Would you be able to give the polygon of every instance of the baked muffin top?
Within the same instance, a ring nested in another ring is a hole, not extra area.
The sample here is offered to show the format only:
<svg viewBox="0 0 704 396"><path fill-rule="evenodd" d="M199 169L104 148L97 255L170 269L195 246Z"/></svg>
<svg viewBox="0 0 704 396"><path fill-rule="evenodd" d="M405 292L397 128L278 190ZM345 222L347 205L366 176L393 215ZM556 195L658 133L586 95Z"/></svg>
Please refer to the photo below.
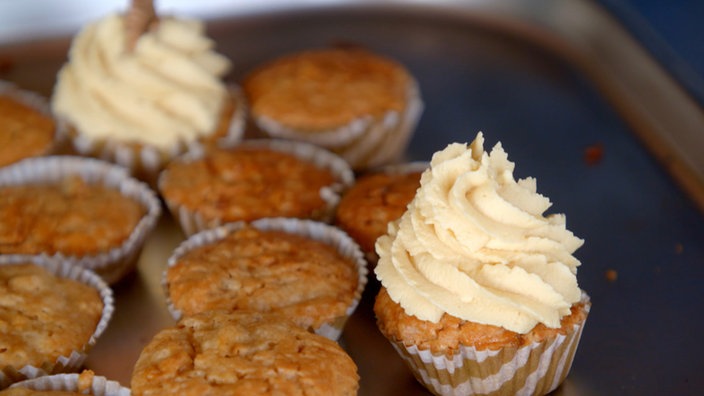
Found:
<svg viewBox="0 0 704 396"><path fill-rule="evenodd" d="M400 218L415 195L416 191L420 184L421 171L416 172L404 173L379 172L365 175L357 179L356 183L343 195L337 209L335 219L336 224L350 235L368 255L374 253L374 245L377 238L387 232L387 226L389 222Z"/></svg>
<svg viewBox="0 0 704 396"><path fill-rule="evenodd" d="M95 288L77 281L52 275L49 271L36 264L16 264L0 265L0 335L0 367L10 366L20 368L28 364L37 366L46 361L54 361L60 356L69 356L72 350L81 351L95 331L103 310L103 304L100 294Z"/></svg>
<svg viewBox="0 0 704 396"><path fill-rule="evenodd" d="M87 183L79 177L68 177L57 183L0 186L0 216L3 220L0 224L0 253L9 254L35 254L39 253L73 255L77 256L100 253L118 246L127 239L145 213L145 208L137 201L121 194L117 189L107 188L101 185Z"/></svg>
<svg viewBox="0 0 704 396"><path fill-rule="evenodd" d="M583 322L587 318L588 311L585 307L585 302L580 302L571 306L571 313L562 317L559 328L550 328L539 322L532 330L525 334L517 333L498 326L481 324L463 320L445 313L437 323L421 320L414 316L407 314L401 306L390 298L386 289L382 287L377 296L374 307L378 325L382 333L392 340L403 342L407 346L415 345L421 350L430 350L435 354L445 353L450 356L459 349L460 345L473 346L479 350L495 350L507 347L521 347L536 341L541 341L560 334L566 334L572 331L574 325Z"/></svg>
<svg viewBox="0 0 704 396"><path fill-rule="evenodd" d="M333 341L300 328L279 315L248 312L207 311L197 315L181 319L176 326L160 331L141 352L133 371L131 386L133 396L150 395L259 395L268 394L291 395L356 395L359 379L356 366L350 357Z"/></svg>
<svg viewBox="0 0 704 396"><path fill-rule="evenodd" d="M165 272L169 298L174 306L186 316L213 309L271 311L277 311L287 316L304 328L314 329L343 317L354 300L359 276L354 262L343 257L330 245L304 237L279 231L262 231L250 226L229 234L217 242L203 245L185 253Z"/></svg>
<svg viewBox="0 0 704 396"><path fill-rule="evenodd" d="M405 107L412 78L402 64L360 48L330 48L304 51L281 57L261 66L249 74L243 81L243 88L249 102L251 113L256 117L268 117L287 127L315 132L335 129L363 116L380 116L389 111L402 111Z"/></svg>
<svg viewBox="0 0 704 396"><path fill-rule="evenodd" d="M262 147L236 147L231 149L211 148L199 159L171 162L159 183L159 190L170 204L177 204L196 212L206 220L220 219L224 222L241 221L250 221L265 217L317 218L327 211L328 205L321 195L321 189L335 184L335 178L332 172L288 153Z"/></svg>
<svg viewBox="0 0 704 396"><path fill-rule="evenodd" d="M52 118L8 96L0 95L0 167L10 164L25 158L42 155L54 144L56 125Z"/></svg>

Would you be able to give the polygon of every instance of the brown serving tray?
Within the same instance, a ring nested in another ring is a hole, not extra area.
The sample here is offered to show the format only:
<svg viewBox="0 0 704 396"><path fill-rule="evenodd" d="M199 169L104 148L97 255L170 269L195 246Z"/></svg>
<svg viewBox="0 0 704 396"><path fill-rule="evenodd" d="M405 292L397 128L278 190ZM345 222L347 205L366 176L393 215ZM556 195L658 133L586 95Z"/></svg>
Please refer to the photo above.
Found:
<svg viewBox="0 0 704 396"><path fill-rule="evenodd" d="M649 394L695 394L704 388L700 359L704 346L702 339L704 298L699 286L704 278L704 223L701 211L704 207L704 113L701 107L615 19L593 2L585 0L410 1L227 2L203 1L210 8L209 33L235 65L230 80L239 81L251 68L275 56L300 49L343 43L363 45L401 60L418 77L427 107L407 154L408 160L425 160L452 141L469 141L482 129L490 145L500 140L516 165L517 177L536 176L539 191L552 198L556 212L566 212L570 228L587 242L576 254L582 260L579 281L595 303L570 375L556 395ZM184 236L170 217L165 214L144 249L136 271L115 286L117 305L113 321L88 358L87 367L126 385L140 350L158 330L173 323L165 306L160 279L168 257ZM359 366L361 395L427 395L376 328L371 306L379 284L372 277L361 305L348 323L341 342ZM56 72L65 60L71 34L54 37L41 36L0 45L0 78L50 96ZM604 276L614 270L618 278Z"/></svg>

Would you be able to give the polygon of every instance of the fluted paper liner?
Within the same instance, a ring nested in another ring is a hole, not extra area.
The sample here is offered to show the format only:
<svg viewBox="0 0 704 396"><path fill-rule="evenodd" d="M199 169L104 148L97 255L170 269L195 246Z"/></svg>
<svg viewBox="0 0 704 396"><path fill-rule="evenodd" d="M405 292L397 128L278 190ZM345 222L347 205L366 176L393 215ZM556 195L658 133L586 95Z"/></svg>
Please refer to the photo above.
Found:
<svg viewBox="0 0 704 396"><path fill-rule="evenodd" d="M75 373L69 374L55 374L26 380L13 384L10 388L24 388L37 391L54 391L75 392L79 392L79 374ZM123 386L116 381L109 380L105 377L96 375L92 379L88 395L95 396L130 396L131 392L129 388Z"/></svg>
<svg viewBox="0 0 704 396"><path fill-rule="evenodd" d="M103 308L101 317L93 333L80 350L75 350L68 356L60 356L54 361L47 361L38 366L28 365L21 367L12 367L8 366L0 368L0 389L7 387L12 383L47 375L75 371L79 370L85 361L89 352L107 327L112 317L114 310L114 299L113 292L103 279L90 270L76 266L69 262L52 260L44 257L21 255L2 255L0 259L0 265L7 265L23 263L32 263L40 266L57 276L78 281L97 289L103 302Z"/></svg>
<svg viewBox="0 0 704 396"><path fill-rule="evenodd" d="M411 78L406 94L406 107L401 111L389 111L378 117L368 116L360 117L339 128L327 131L310 131L293 129L284 125L269 117L263 116L253 116L254 121L260 131L270 137L306 141L325 148L339 155L344 159L356 170L361 170L388 164L399 160L407 147L419 120L424 107L417 82Z"/></svg>
<svg viewBox="0 0 704 396"><path fill-rule="evenodd" d="M247 147L264 148L291 154L320 168L329 170L333 174L335 181L332 185L322 188L319 194L327 205L312 220L327 222L331 222L342 192L354 183L354 174L348 164L340 157L322 148L307 143L274 139L251 139L242 141L235 147ZM204 218L198 211L184 206L164 196L165 202L171 214L178 222L185 235L192 235L198 232L220 226L229 221L220 218L210 219ZM194 150L174 160L187 162L202 159L205 152L201 150ZM161 190L169 170L165 169L159 177L159 186Z"/></svg>
<svg viewBox="0 0 704 396"><path fill-rule="evenodd" d="M77 130L70 130L69 136L74 148L79 154L97 158L123 166L133 175L155 186L159 173L170 160L194 148L200 147L203 143L197 140L192 142L174 141L171 146L165 149L146 144L125 142L114 139L97 139L81 133ZM231 99L235 101L235 109L230 121L226 135L218 139L230 145L234 144L242 138L244 131L247 105L239 87L233 85L228 87ZM202 136L201 139L206 140L212 136Z"/></svg>
<svg viewBox="0 0 704 396"><path fill-rule="evenodd" d="M280 231L301 236L325 243L335 248L341 256L353 262L358 272L357 288L354 293L353 300L343 316L337 318L331 323L327 323L316 329L315 333L332 340L337 341L342 333L345 323L356 309L360 301L367 282L368 271L360 248L347 234L340 230L324 223L308 220L285 218L263 218L250 223L250 226L263 231ZM189 251L202 246L214 243L230 234L248 225L244 222L236 222L200 232L190 237L179 245L168 260L167 268L162 274L162 286L165 291L167 306L170 313L175 320L179 320L182 315L181 311L173 305L171 300L166 275L169 267L173 266L178 262L179 258Z"/></svg>
<svg viewBox="0 0 704 396"><path fill-rule="evenodd" d="M10 98L29 107L50 118L54 121L54 135L52 143L47 146L38 156L43 156L52 154L60 148L67 135L67 128L65 122L55 117L51 111L49 104L46 98L36 93L19 88L15 85L6 81L0 80L0 96L5 96Z"/></svg>
<svg viewBox="0 0 704 396"><path fill-rule="evenodd" d="M419 350L415 345L406 347L402 341L391 340L392 345L403 359L417 380L434 394L444 396L477 395L544 395L556 389L568 375L586 320L575 324L570 332L565 335L559 334L553 337L521 347L509 347L497 350L481 350L468 346L461 346L453 356L435 355L428 350ZM590 306L588 297L583 293L584 310L588 313Z"/></svg>
<svg viewBox="0 0 704 396"><path fill-rule="evenodd" d="M28 159L7 167L0 169L0 186L57 182L69 176L78 176L90 184L97 184L116 189L124 196L134 199L143 206L145 213L126 240L119 246L114 247L107 251L85 256L72 256L59 253L37 255L60 261L67 261L79 266L93 270L110 284L115 283L133 269L147 237L153 229L161 213L161 204L156 195L147 185L133 178L121 167L100 160L69 156L50 156Z"/></svg>

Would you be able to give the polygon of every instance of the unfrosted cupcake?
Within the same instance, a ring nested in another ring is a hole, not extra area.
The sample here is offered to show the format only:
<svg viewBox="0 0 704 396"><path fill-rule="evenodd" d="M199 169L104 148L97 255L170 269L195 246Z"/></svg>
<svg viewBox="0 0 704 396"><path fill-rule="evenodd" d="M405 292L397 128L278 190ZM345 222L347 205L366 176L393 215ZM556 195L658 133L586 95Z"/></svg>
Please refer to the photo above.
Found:
<svg viewBox="0 0 704 396"><path fill-rule="evenodd" d="M114 310L113 293L103 280L91 271L65 262L52 261L45 258L20 256L0 256L0 354L0 389L14 382L45 375L78 370L86 359L88 353L107 326Z"/></svg>
<svg viewBox="0 0 704 396"><path fill-rule="evenodd" d="M300 326L335 340L339 337L347 319L356 309L367 281L367 270L359 248L347 235L335 228L322 223L304 220L279 218L258 220L248 225L244 223L232 223L196 234L180 245L169 259L163 280L169 308L175 319L214 309L241 310L253 310L265 312L278 312L288 317Z"/></svg>
<svg viewBox="0 0 704 396"><path fill-rule="evenodd" d="M360 246L369 264L373 267L376 263L378 257L375 251L375 243L378 237L386 233L389 222L398 219L405 212L407 205L411 202L420 183L420 177L423 170L427 168L427 162L417 162L387 166L362 175L355 180L355 184L344 193L336 210L334 223L350 235Z"/></svg>
<svg viewBox="0 0 704 396"><path fill-rule="evenodd" d="M84 27L73 40L68 61L58 74L51 103L53 111L70 126L69 135L75 150L81 154L100 158L125 166L135 175L151 183L155 181L158 173L169 160L194 145L221 139L231 143L239 140L244 127L245 106L237 87L228 87L222 79L231 66L229 60L213 51L214 42L206 37L204 26L200 21L172 17L152 18L131 47L127 36L131 32L126 21L132 9L126 15L112 14Z"/></svg>
<svg viewBox="0 0 704 396"><path fill-rule="evenodd" d="M132 269L147 237L154 227L161 211L160 203L155 194L144 184L130 177L124 169L118 166L94 159L65 156L51 156L40 158L34 158L0 169L0 240L0 255L14 254L41 255L71 262L93 270L110 283L114 283Z"/></svg>
<svg viewBox="0 0 704 396"><path fill-rule="evenodd" d="M131 388L133 396L156 395L180 395L184 396L219 395L290 395L351 396L357 394L359 377L355 363L338 344L324 337L308 332L292 323L285 317L273 313L209 311L183 318L173 327L158 332L142 351L133 370Z"/></svg>
<svg viewBox="0 0 704 396"><path fill-rule="evenodd" d="M374 167L398 161L404 152L412 135L423 108L417 83L407 69L396 61L360 48L328 48L309 50L286 55L262 65L248 74L242 84L252 119L260 131L267 136L307 141L326 148L342 156L356 170Z"/></svg>
<svg viewBox="0 0 704 396"><path fill-rule="evenodd" d="M513 180L513 165L499 143L489 154L483 151L483 137L480 133L470 146L454 143L434 155L429 170L423 173L420 189L401 219L391 224L388 234L378 239L376 248L380 258L375 271L382 285L374 307L380 329L408 364L417 379L431 391L441 395L542 395L554 390L568 374L590 306L589 297L578 287L576 275L580 262L571 254L584 242L566 229L564 214L542 215L551 205L550 200L536 193L536 179Z"/></svg>
<svg viewBox="0 0 704 396"><path fill-rule="evenodd" d="M321 148L301 142L264 139L260 140L246 140L234 147L226 148L212 147L204 151L189 153L171 162L159 178L158 187L171 212L187 235L230 222L254 220L267 217L286 217L330 221L343 190L353 183L354 176L349 166L339 157Z"/></svg>
<svg viewBox="0 0 704 396"><path fill-rule="evenodd" d="M0 81L0 168L26 158L48 155L58 148L65 134L64 124L55 120L49 109L46 99L39 95L19 88L8 82Z"/></svg>
<svg viewBox="0 0 704 396"><path fill-rule="evenodd" d="M80 374L76 373L66 374L54 374L26 380L13 384L10 388L0 391L0 396L75 396L79 395L100 396L131 396L130 389L123 386L115 381L109 380L105 377L96 375L90 370L84 370Z"/></svg>

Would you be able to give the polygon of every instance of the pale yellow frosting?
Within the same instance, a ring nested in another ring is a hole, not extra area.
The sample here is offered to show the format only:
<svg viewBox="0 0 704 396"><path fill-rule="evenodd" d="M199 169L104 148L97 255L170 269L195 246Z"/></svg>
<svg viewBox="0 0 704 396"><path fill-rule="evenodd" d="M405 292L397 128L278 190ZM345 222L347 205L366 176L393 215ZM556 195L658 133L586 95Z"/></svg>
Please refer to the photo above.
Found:
<svg viewBox="0 0 704 396"><path fill-rule="evenodd" d="M122 16L115 14L86 26L73 40L68 61L59 73L52 100L52 107L55 113L69 121L82 135L96 139L108 139L146 144L168 149L179 142L188 142L215 130L227 90L221 78L229 69L230 61L213 51L214 42L204 36L204 26L198 21L165 17L139 38L132 53L126 50L124 22Z"/></svg>
<svg viewBox="0 0 704 396"><path fill-rule="evenodd" d="M470 145L454 143L434 155L429 169L422 175L420 188L402 218L389 224L389 233L377 240L376 249L380 258L375 270L377 276L393 300L401 305L407 313L423 320L438 322L444 313L476 323L495 325L520 333L528 333L538 322L552 328L559 327L561 317L569 313L571 305L580 300L581 292L575 275L580 262L571 254L584 242L566 229L566 218L563 214L542 215L551 205L550 201L536 192L536 181L532 177L515 181L513 174L514 167L499 142L488 155L483 149L484 137L480 132Z"/></svg>

